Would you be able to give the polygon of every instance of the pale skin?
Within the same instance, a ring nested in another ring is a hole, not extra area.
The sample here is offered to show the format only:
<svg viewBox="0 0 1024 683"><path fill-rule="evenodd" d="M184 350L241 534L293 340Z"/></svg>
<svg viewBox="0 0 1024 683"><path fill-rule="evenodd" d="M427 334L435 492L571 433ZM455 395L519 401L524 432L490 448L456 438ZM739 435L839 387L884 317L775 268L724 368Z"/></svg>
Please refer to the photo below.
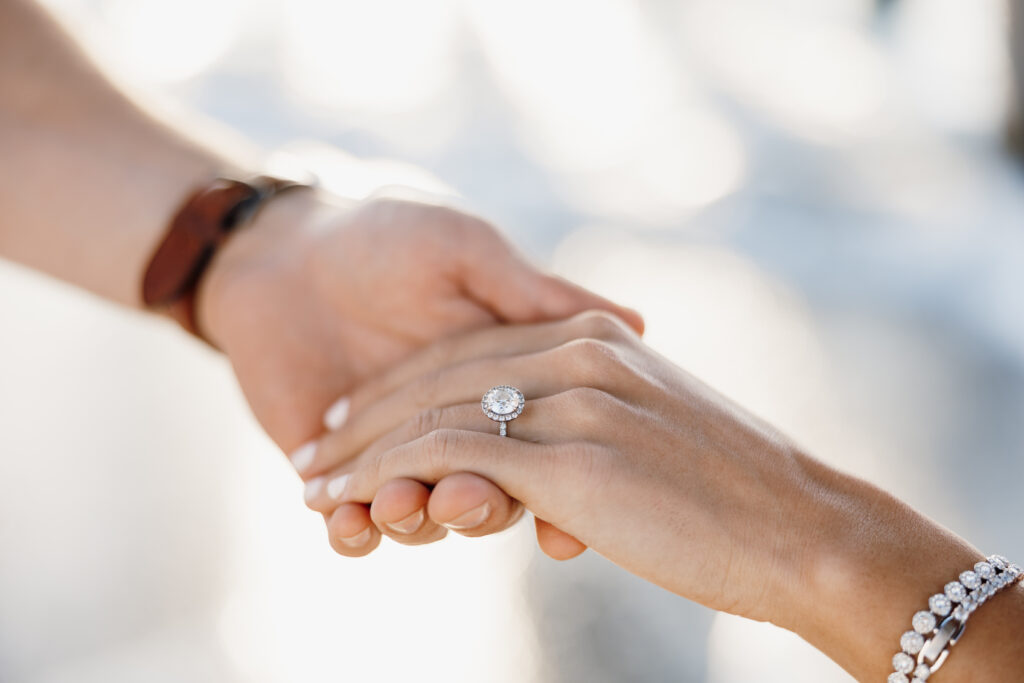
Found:
<svg viewBox="0 0 1024 683"><path fill-rule="evenodd" d="M777 431L649 349L627 325L604 313L589 313L561 322L490 329L445 341L354 392L349 422L320 443L317 471L331 479L349 475L336 499L322 489L308 503L327 516L332 545L343 555L362 555L374 549L383 533L405 544L435 541L437 529L483 504L493 511L488 519L460 532L475 537L502 529L517 513L500 498L434 499L457 472L471 472L491 480L530 510L628 570L671 591L712 608L773 623L798 633L861 681L882 681L892 671L890 661L913 614L927 605L927 598L984 556L969 543L871 484L835 470L808 455ZM1024 588L1018 583L978 608L936 681L1022 681ZM502 438L480 407L481 388L508 383L518 386L529 399L524 413L509 425L510 438ZM387 521L412 515L422 508L425 525L408 535L387 526ZM362 532L364 543L357 548L339 541Z"/></svg>
<svg viewBox="0 0 1024 683"><path fill-rule="evenodd" d="M328 406L362 382L435 339L499 323L555 319L594 307L615 311L640 329L643 320L635 313L531 266L489 223L466 213L428 204L387 200L351 201L310 190L293 192L274 200L217 254L199 286L196 315L203 335L226 354L257 419L286 453L322 434L322 417ZM192 191L222 173L242 178L259 173L257 151L202 121L174 127L148 114L100 73L44 10L26 0L4 0L0 10L0 256L54 276L117 303L139 309L142 275L175 210ZM455 489L504 496L490 482L476 477L459 477ZM556 543L564 535L547 528Z"/></svg>

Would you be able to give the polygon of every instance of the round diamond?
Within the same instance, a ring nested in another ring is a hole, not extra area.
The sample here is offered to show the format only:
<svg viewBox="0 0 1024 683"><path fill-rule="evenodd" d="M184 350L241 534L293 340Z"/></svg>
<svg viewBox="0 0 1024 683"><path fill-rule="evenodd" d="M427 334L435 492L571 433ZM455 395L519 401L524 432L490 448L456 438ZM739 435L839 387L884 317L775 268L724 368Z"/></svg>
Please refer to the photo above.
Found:
<svg viewBox="0 0 1024 683"><path fill-rule="evenodd" d="M1005 569L1008 562L1004 556L998 555L993 555L988 558L989 563L997 570L1001 570Z"/></svg>
<svg viewBox="0 0 1024 683"><path fill-rule="evenodd" d="M981 582L980 576L973 571L969 570L961 573L959 577L960 583L968 589L972 589L977 588Z"/></svg>
<svg viewBox="0 0 1024 683"><path fill-rule="evenodd" d="M905 674L898 672L894 672L889 675L887 679L887 683L909 683L909 680Z"/></svg>
<svg viewBox="0 0 1024 683"><path fill-rule="evenodd" d="M952 602L945 594L934 594L929 600L929 607L933 613L939 616L944 616L948 615L952 608Z"/></svg>
<svg viewBox="0 0 1024 683"><path fill-rule="evenodd" d="M961 622L965 622L970 613L967 608L962 605L956 607L953 611L953 617Z"/></svg>
<svg viewBox="0 0 1024 683"><path fill-rule="evenodd" d="M919 611L913 616L912 623L914 630L921 634L928 634L935 628L936 622L936 618L931 612L923 611Z"/></svg>
<svg viewBox="0 0 1024 683"><path fill-rule="evenodd" d="M484 405L488 410L499 415L507 415L515 412L519 405L518 395L514 391L507 387L496 387L488 392L484 399Z"/></svg>
<svg viewBox="0 0 1024 683"><path fill-rule="evenodd" d="M944 590L947 597L953 602L959 602L964 599L967 593L963 585L958 582L950 582L945 585Z"/></svg>
<svg viewBox="0 0 1024 683"><path fill-rule="evenodd" d="M982 579L989 579L995 574L993 567L986 562L979 562L974 565L974 572Z"/></svg>
<svg viewBox="0 0 1024 683"><path fill-rule="evenodd" d="M900 642L902 650L910 655L914 655L920 652L924 645L924 640L923 636L915 631L906 631L901 637Z"/></svg>
<svg viewBox="0 0 1024 683"><path fill-rule="evenodd" d="M914 675L916 679L927 680L931 674L931 670L928 664L924 663L920 663L914 671Z"/></svg>
<svg viewBox="0 0 1024 683"><path fill-rule="evenodd" d="M913 671L915 663L914 659L908 654L902 652L895 655L892 660L893 667L898 673L907 674Z"/></svg>

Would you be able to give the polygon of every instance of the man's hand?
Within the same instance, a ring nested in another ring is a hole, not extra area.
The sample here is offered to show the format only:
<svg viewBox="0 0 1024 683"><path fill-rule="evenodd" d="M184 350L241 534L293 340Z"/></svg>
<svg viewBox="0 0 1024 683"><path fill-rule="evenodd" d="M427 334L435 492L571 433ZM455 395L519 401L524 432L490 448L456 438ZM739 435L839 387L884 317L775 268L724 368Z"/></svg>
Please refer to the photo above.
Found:
<svg viewBox="0 0 1024 683"><path fill-rule="evenodd" d="M280 446L289 451L320 434L323 410L362 380L393 364L418 347L437 338L502 321L529 321L564 316L589 307L607 308L639 325L638 316L530 267L485 223L456 211L406 202L376 201L347 206L330 205L314 192L295 192L272 200L251 225L235 234L213 260L198 294L197 317L202 332L228 355L257 418ZM177 129L151 117L99 72L56 23L32 0L4 0L0 5L0 188L0 255L125 305L142 307L140 279L174 212L194 188L221 174L238 175L262 155L234 143L217 150L192 138L192 127ZM474 477L478 486L494 486Z"/></svg>
<svg viewBox="0 0 1024 683"><path fill-rule="evenodd" d="M502 322L530 322L563 318L586 309L600 308L614 312L639 330L643 323L637 314L530 266L487 222L449 208L396 200L372 200L358 204L330 204L316 192L299 191L273 200L249 227L232 237L215 259L201 287L197 314L201 329L230 358L242 388L258 420L283 450L290 451L321 434L324 411L363 380L391 367L413 351L437 339ZM488 492L494 485L480 478L462 476L461 486Z"/></svg>
<svg viewBox="0 0 1024 683"><path fill-rule="evenodd" d="M251 226L241 231L227 243L210 268L200 293L198 316L201 329L227 354L257 418L276 442L287 452L320 433L323 411L362 380L394 364L414 350L441 337L501 322L523 322L562 318L588 308L604 308L626 318L636 327L643 325L636 314L531 266L486 222L453 209L405 201L383 199L348 205L328 203L316 192L299 191L273 200Z"/></svg>

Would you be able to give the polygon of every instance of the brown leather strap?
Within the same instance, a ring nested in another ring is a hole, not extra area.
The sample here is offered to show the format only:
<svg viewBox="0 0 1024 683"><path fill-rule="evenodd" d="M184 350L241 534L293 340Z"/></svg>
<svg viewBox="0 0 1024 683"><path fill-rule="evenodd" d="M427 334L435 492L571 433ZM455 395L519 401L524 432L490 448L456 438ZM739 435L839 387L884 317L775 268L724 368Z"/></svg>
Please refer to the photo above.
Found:
<svg viewBox="0 0 1024 683"><path fill-rule="evenodd" d="M288 189L308 186L297 182L263 176L247 182L220 177L191 194L174 215L162 241L152 257L144 275L142 289L143 301L148 307L163 310L191 333L202 338L195 323L194 295L197 284L216 251L233 231L248 221L267 200Z"/></svg>

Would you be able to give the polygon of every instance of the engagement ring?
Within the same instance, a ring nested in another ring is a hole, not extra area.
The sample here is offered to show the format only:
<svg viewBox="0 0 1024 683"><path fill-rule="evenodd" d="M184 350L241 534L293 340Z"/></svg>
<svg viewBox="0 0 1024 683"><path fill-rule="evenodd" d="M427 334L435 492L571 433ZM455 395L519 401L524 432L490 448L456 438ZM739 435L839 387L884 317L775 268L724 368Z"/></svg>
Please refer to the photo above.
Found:
<svg viewBox="0 0 1024 683"><path fill-rule="evenodd" d="M506 385L500 385L492 388L485 393L480 404L486 416L500 424L499 436L507 436L507 423L520 415L524 409L525 401L523 393L514 387Z"/></svg>

